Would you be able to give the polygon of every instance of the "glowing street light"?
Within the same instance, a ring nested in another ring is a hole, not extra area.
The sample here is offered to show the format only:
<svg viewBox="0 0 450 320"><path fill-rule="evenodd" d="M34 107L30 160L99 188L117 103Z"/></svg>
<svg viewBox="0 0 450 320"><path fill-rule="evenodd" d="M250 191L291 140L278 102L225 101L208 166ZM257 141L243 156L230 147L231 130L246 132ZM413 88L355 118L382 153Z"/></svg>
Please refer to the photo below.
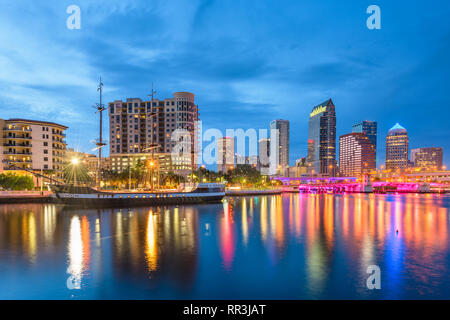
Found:
<svg viewBox="0 0 450 320"><path fill-rule="evenodd" d="M79 159L75 157L71 159L71 162L74 167L78 165L80 161L79 160ZM74 182L74 186L76 186L77 182L76 177L77 179L76 174L76 168L71 169L73 170Z"/></svg>

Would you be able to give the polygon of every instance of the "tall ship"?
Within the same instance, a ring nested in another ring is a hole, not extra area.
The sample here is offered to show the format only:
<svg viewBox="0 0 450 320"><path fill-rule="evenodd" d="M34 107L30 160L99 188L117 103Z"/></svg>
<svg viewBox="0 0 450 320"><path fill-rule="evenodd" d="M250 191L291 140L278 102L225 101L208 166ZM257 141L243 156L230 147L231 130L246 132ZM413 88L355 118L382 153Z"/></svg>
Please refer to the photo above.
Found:
<svg viewBox="0 0 450 320"><path fill-rule="evenodd" d="M65 205L81 207L112 207L135 206L169 205L180 204L216 203L221 202L225 195L225 185L217 183L198 183L191 191L167 192L125 192L103 191L90 187L84 186L62 185L52 185L53 197L54 202Z"/></svg>

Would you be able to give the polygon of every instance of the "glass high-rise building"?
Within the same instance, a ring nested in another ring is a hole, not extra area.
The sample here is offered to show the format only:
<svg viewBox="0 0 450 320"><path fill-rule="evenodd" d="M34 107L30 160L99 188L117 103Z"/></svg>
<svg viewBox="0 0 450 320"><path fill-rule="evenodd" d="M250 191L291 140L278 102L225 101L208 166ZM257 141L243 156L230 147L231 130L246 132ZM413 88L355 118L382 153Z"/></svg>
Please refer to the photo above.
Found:
<svg viewBox="0 0 450 320"><path fill-rule="evenodd" d="M312 174L326 175L330 176L335 175L336 169L336 118L335 107L331 99L330 99L316 106L315 106L310 114L308 134L308 153L307 160L309 173Z"/></svg>
<svg viewBox="0 0 450 320"><path fill-rule="evenodd" d="M279 119L273 120L270 124L270 130L274 129L278 130L278 151L279 149L278 156L278 163L282 170L283 170L289 167L289 120L284 120ZM276 143L276 139L272 139L270 143Z"/></svg>
<svg viewBox="0 0 450 320"><path fill-rule="evenodd" d="M407 130L398 123L388 131L388 135L386 137L386 169L394 170L399 169L406 169L408 165L408 160L409 140Z"/></svg>
<svg viewBox="0 0 450 320"><path fill-rule="evenodd" d="M373 145L374 147L375 152L375 156L376 158L377 142L377 122L373 121L369 121L365 120L352 126L352 132L355 133L362 133L366 134L366 135Z"/></svg>

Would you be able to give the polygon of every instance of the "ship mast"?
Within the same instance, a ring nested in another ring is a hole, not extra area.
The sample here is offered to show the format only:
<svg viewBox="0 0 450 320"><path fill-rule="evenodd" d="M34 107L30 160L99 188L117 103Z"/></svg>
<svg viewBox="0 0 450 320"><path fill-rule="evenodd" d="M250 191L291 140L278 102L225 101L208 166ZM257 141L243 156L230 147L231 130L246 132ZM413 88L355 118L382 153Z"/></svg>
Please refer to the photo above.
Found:
<svg viewBox="0 0 450 320"><path fill-rule="evenodd" d="M99 93L99 104L96 105L97 112L98 112L100 116L99 119L99 139L96 144L96 145L98 149L98 156L97 175L97 187L100 188L101 180L102 157L102 148L106 145L103 141L102 134L102 113L105 109L104 105L102 103L102 95L103 85L101 77L100 78L99 85L97 89Z"/></svg>

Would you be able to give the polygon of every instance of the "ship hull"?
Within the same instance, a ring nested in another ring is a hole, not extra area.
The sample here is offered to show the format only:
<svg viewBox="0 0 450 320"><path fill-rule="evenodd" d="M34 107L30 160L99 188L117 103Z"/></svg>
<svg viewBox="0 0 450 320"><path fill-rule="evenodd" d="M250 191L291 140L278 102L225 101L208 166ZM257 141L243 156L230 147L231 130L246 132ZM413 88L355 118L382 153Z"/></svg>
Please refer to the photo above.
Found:
<svg viewBox="0 0 450 320"><path fill-rule="evenodd" d="M224 198L225 194L223 191L218 193L182 193L170 194L172 193L162 194L134 193L113 193L109 194L105 193L99 194L84 194L62 193L56 193L54 197L56 203L62 204L64 205L88 208L127 207L147 206L168 205L193 204L212 203L219 203Z"/></svg>

